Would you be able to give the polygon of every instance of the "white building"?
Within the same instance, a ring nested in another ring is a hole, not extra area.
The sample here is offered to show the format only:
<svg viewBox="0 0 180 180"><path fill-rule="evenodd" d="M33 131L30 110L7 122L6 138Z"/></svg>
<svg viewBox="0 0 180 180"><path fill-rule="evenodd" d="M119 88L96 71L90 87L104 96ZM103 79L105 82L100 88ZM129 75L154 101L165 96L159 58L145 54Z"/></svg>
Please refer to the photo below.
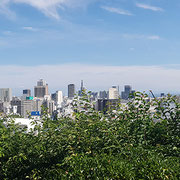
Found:
<svg viewBox="0 0 180 180"><path fill-rule="evenodd" d="M61 108L62 107L63 99L63 95L62 91L57 91L53 94L51 94L51 97L53 101L54 101L56 106L58 107L56 108Z"/></svg>
<svg viewBox="0 0 180 180"><path fill-rule="evenodd" d="M62 91L56 91L56 98L57 104L58 106L62 106L63 100L63 95Z"/></svg>
<svg viewBox="0 0 180 180"><path fill-rule="evenodd" d="M119 97L119 93L117 88L109 88L108 97L108 99L118 99Z"/></svg>

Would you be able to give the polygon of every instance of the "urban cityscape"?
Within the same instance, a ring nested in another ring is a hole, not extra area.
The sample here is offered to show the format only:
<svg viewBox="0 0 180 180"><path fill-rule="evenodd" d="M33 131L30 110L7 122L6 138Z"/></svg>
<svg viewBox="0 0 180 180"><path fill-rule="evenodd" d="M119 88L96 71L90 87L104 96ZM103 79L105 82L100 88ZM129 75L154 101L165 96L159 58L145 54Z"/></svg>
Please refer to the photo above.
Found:
<svg viewBox="0 0 180 180"><path fill-rule="evenodd" d="M24 118L33 117L40 118L42 109L42 106L47 108L49 113L53 119L55 115L59 117L62 116L71 115L73 112L71 105L74 97L82 97L84 90L88 91L84 86L83 80L81 80L80 89L76 89L75 84L69 84L67 87L67 96L64 96L62 91L58 90L53 93L49 93L49 89L48 84L44 79L40 79L34 87L34 95L31 89L23 89L21 97L12 96L12 88L0 88L0 109L1 115L15 115ZM108 91L105 90L97 92L90 92L90 101L96 104L94 108L98 111L104 111L104 109L107 109L108 103L113 103L117 104L119 102L123 104L127 103L130 96L137 91L132 89L131 85L124 85L124 91L120 92L119 86L113 86L108 89ZM160 97L166 96L165 94L161 92Z"/></svg>
<svg viewBox="0 0 180 180"><path fill-rule="evenodd" d="M31 89L24 89L22 92L22 96L18 97L12 95L12 88L0 88L0 110L1 114L9 114L18 115L21 117L28 118L30 114L33 116L40 116L41 112L42 106L47 107L49 114L53 115L58 113L59 116L66 115L70 115L72 112L71 103L75 96L81 97L83 95L83 91L86 90L83 80L81 80L80 89L76 90L75 84L69 84L67 87L68 96L64 96L62 91L59 90L51 94L49 92L48 84L44 79L40 79L34 87L34 93L33 95ZM120 99L125 103L128 99L130 94L132 94L135 92L130 85L124 85L124 91L119 92L119 86L114 86L110 87L108 91L104 90L99 92L90 92L90 101L96 103L95 110L103 110L105 105L109 102L114 102Z"/></svg>
<svg viewBox="0 0 180 180"><path fill-rule="evenodd" d="M149 180L180 180L180 49L180 0L32 0L0 0L0 180Z"/></svg>

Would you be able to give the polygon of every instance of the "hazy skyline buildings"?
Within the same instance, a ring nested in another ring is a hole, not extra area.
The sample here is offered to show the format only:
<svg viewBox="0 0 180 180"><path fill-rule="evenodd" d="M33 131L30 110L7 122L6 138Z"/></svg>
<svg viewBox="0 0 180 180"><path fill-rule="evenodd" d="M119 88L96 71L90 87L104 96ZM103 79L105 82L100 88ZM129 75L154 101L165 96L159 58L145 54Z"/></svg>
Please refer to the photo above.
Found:
<svg viewBox="0 0 180 180"><path fill-rule="evenodd" d="M108 95L108 99L118 99L119 97L119 93L117 87L112 86L114 87L110 88L109 87Z"/></svg>
<svg viewBox="0 0 180 180"><path fill-rule="evenodd" d="M75 84L69 84L68 87L68 98L73 98L75 93Z"/></svg>
<svg viewBox="0 0 180 180"><path fill-rule="evenodd" d="M38 98L44 98L45 95L48 95L48 84L42 79L41 79L37 82L37 86L34 87L34 96Z"/></svg>
<svg viewBox="0 0 180 180"><path fill-rule="evenodd" d="M0 88L0 100L3 102L10 102L12 99L12 89L10 88Z"/></svg>
<svg viewBox="0 0 180 180"><path fill-rule="evenodd" d="M108 97L108 92L104 90L105 91L100 91L99 94L99 99L107 99Z"/></svg>
<svg viewBox="0 0 180 180"><path fill-rule="evenodd" d="M78 93L79 96L82 96L83 94L83 92L85 89L83 80L81 80L81 85L80 89Z"/></svg>
<svg viewBox="0 0 180 180"><path fill-rule="evenodd" d="M131 89L133 88L129 85L125 85L124 87L124 91L121 92L121 97L122 99L126 99L126 101L129 97L131 93L132 95L135 91Z"/></svg>
<svg viewBox="0 0 180 180"><path fill-rule="evenodd" d="M31 95L31 90L30 89L27 89L23 90L23 96L28 97L32 96Z"/></svg>

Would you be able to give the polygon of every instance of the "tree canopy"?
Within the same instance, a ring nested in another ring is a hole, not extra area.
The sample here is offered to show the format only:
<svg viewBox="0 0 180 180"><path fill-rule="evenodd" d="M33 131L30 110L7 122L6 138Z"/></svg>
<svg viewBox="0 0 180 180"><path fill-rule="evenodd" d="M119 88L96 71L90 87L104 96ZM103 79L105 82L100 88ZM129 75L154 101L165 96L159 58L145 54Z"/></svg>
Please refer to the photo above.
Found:
<svg viewBox="0 0 180 180"><path fill-rule="evenodd" d="M0 121L0 179L55 179L118 179L122 180L145 179L156 179L160 180L169 179L177 180L180 179L180 106L175 97L169 96L158 99L156 98L149 101L147 94L136 92L125 107L119 104L104 114L95 110L93 106L89 101L89 96L85 95L79 100L75 100L73 104L74 110L73 117L63 117L52 120L45 111L40 124L34 120L35 128L30 131L15 124L12 117L10 123L8 118L2 118Z"/></svg>

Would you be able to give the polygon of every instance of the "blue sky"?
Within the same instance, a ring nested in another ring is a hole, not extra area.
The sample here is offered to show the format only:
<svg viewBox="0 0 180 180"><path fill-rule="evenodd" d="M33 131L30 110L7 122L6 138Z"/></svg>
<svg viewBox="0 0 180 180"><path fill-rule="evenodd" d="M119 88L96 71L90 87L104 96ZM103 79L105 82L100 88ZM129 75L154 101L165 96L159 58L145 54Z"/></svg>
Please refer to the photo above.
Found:
<svg viewBox="0 0 180 180"><path fill-rule="evenodd" d="M67 64L72 67L75 64L95 66L120 67L158 67L166 69L171 69L179 73L180 45L180 0L84 0L0 0L0 67L25 67L34 68L46 65L53 67L54 65L61 66ZM179 91L180 86L169 86L167 89L174 91ZM143 89L143 87L138 86L135 81L128 80L127 83L133 83L135 87ZM3 84L5 86L9 85L5 81ZM160 90L166 89L164 85ZM41 75L44 77L49 73ZM81 77L77 75L77 80ZM174 80L174 84L179 83ZM16 87L19 88L19 83ZM118 84L119 82L113 82Z"/></svg>

